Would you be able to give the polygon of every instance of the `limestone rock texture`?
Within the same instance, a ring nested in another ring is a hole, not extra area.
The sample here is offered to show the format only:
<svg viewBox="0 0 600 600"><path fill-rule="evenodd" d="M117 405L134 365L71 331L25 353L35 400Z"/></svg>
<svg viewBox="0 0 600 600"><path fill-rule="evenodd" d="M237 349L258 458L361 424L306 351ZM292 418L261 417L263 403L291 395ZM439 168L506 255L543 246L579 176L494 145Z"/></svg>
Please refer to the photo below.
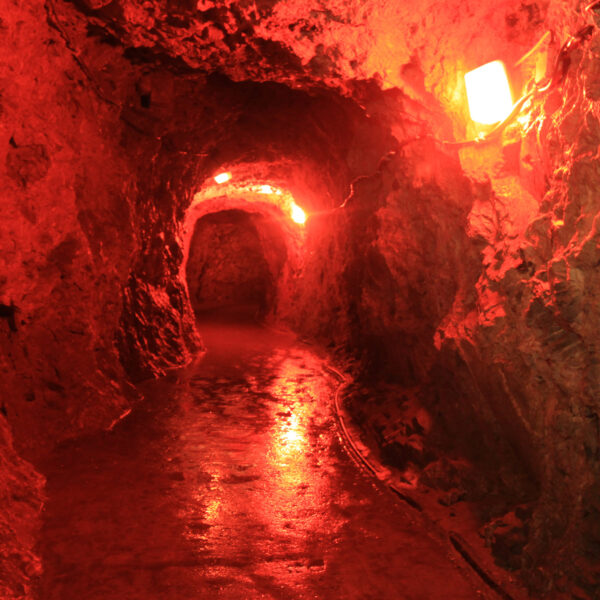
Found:
<svg viewBox="0 0 600 600"><path fill-rule="evenodd" d="M182 365L203 348L193 314L207 297L220 304L242 280L263 318L325 346L351 371L362 390L355 411L366 429L374 418L389 461L411 471L411 484L441 489L447 506L466 500L478 507L482 532L502 566L519 572L533 596L595 598L600 592L600 444L599 251L600 38L596 29L560 63L564 79L526 104L519 118L491 145L457 147L440 142L476 134L467 112L462 74L491 59L506 61L516 96L532 81L535 59L517 62L548 30L553 33L537 51L552 68L564 40L592 18L577 2L510 0L503 2L408 2L275 0L213 3L208 0L4 0L0 30L0 207L0 596L31 599L40 565L34 554L37 524L43 500L43 476L34 469L44 455L67 438L110 426L141 399L133 384ZM290 197L309 214L305 225L292 224L287 213ZM212 179L219 172L232 172L232 182L220 188ZM385 385L387 401L374 394Z"/></svg>

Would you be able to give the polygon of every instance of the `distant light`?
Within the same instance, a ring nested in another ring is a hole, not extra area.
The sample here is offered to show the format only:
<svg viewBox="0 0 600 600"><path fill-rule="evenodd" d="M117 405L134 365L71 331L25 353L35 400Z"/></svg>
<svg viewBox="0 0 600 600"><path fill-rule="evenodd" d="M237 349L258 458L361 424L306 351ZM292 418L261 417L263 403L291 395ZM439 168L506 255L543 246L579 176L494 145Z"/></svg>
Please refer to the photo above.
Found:
<svg viewBox="0 0 600 600"><path fill-rule="evenodd" d="M258 193L265 194L272 194L276 191L269 185L261 185L258 190Z"/></svg>
<svg viewBox="0 0 600 600"><path fill-rule="evenodd" d="M214 177L214 181L218 184L222 184L232 179L232 173L230 172L224 172L219 174Z"/></svg>
<svg viewBox="0 0 600 600"><path fill-rule="evenodd" d="M497 60L486 64L465 74L465 80L469 109L472 120L478 123L491 125L504 120L512 111L513 103L505 66L501 61Z"/></svg>
<svg viewBox="0 0 600 600"><path fill-rule="evenodd" d="M304 224L306 221L306 215L303 209L294 203L292 203L291 208L291 217L294 222L298 224Z"/></svg>
<svg viewBox="0 0 600 600"><path fill-rule="evenodd" d="M562 227L564 224L564 220L562 219L555 219L557 220L553 220L552 223L555 227Z"/></svg>

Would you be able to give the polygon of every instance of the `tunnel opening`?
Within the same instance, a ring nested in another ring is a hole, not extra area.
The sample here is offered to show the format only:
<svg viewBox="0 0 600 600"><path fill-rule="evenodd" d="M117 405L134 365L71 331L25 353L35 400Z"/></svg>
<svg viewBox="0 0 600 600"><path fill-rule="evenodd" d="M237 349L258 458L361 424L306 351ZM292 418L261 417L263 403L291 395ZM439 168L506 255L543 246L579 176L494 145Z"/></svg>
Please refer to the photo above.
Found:
<svg viewBox="0 0 600 600"><path fill-rule="evenodd" d="M237 209L231 209L207 214L197 220L192 235L186 269L187 284L191 303L198 322L212 317L253 320L263 322L276 303L277 283L285 263L287 253L285 244L275 222L266 216Z"/></svg>
<svg viewBox="0 0 600 600"><path fill-rule="evenodd" d="M259 161L251 163L233 164L226 170L204 179L194 193L180 225L180 241L183 259L179 271L179 278L186 290L185 301L195 318L195 327L200 337L205 341L208 328L212 329L210 321L228 322L245 320L264 325L282 325L301 287L309 226L306 212L297 203L297 199L286 186L290 176L298 166L292 162L286 162L288 179L281 176L282 165Z"/></svg>

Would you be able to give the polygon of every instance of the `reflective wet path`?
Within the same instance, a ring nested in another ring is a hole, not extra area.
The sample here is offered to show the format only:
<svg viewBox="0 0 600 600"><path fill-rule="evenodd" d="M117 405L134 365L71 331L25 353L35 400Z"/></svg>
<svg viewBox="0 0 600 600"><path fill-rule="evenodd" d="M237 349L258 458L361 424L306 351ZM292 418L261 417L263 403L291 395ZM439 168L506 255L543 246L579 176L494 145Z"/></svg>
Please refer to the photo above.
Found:
<svg viewBox="0 0 600 600"><path fill-rule="evenodd" d="M311 349L286 336L247 326L217 328L206 325L201 328L210 351L194 365L146 387L147 401L109 432L83 438L60 447L46 464L48 501L40 549L46 566L40 593L40 600L268 599L453 600L481 598L477 580L452 559L448 547L429 532L419 516L379 487L348 458L339 440L332 408L332 396L338 384Z"/></svg>

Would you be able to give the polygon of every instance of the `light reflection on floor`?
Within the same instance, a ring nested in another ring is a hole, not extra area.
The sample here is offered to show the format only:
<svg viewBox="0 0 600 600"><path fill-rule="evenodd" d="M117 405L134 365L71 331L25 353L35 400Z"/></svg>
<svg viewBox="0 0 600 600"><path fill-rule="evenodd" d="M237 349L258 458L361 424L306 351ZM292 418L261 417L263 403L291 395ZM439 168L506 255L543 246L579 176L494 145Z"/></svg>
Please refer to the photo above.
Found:
<svg viewBox="0 0 600 600"><path fill-rule="evenodd" d="M291 518L302 519L309 530L316 515L321 515L325 509L324 501L329 496L326 487L331 481L315 475L313 447L316 442L310 439L309 427L317 421L315 398L319 398L318 384L309 374L315 371L311 368L305 369L303 365L314 363L314 358L308 351L286 358L277 369L277 377L270 386L271 394L280 401L272 407L272 415L275 426L272 431L270 443L267 452L269 466L272 474L270 494L276 499L276 504L280 510L271 518L279 520L274 525L281 527L281 522Z"/></svg>
<svg viewBox="0 0 600 600"><path fill-rule="evenodd" d="M325 374L323 361L307 347L296 344L291 336L250 328L204 327L203 332L210 351L197 364L165 380L147 385L147 402L110 432L65 444L46 466L49 498L45 519L42 550L46 567L39 600L296 600L421 600L481 598L470 580L447 556L447 549L432 537L424 525L356 468L340 447L330 404L337 382Z"/></svg>
<svg viewBox="0 0 600 600"><path fill-rule="evenodd" d="M281 567L278 557L282 549L274 551L272 541L278 539L286 556L303 556L315 527L323 531L322 515L327 509L329 478L316 476L314 450L323 434L318 428L330 429L332 424L328 408L314 402L325 393L328 397L337 382L323 379L320 361L309 350L297 348L293 351L275 352L267 362L270 374L266 382L250 376L233 387L228 378L229 392L213 402L211 411L203 402L201 415L193 414L187 405L186 418L193 417L198 431L205 435L204 450L213 453L209 485L193 491L189 499L186 534L188 540L237 565L250 560L256 563L253 570L269 578L282 567L289 584L294 577L301 581L307 569L304 564ZM174 413L172 425L179 428L178 462L193 468L198 452L198 436L190 433L189 422ZM247 577L231 568L220 565L212 569L213 575L233 577L240 584L247 584ZM245 403L236 394L254 393L253 409L240 415L240 407ZM264 368L264 361L244 360L245 368ZM315 571L324 563L318 558L313 561ZM190 378L190 396L194 396L194 381ZM205 362L210 366L210 354ZM335 518L328 525L335 526ZM218 444L212 439L218 435ZM197 527L200 519L204 526Z"/></svg>

